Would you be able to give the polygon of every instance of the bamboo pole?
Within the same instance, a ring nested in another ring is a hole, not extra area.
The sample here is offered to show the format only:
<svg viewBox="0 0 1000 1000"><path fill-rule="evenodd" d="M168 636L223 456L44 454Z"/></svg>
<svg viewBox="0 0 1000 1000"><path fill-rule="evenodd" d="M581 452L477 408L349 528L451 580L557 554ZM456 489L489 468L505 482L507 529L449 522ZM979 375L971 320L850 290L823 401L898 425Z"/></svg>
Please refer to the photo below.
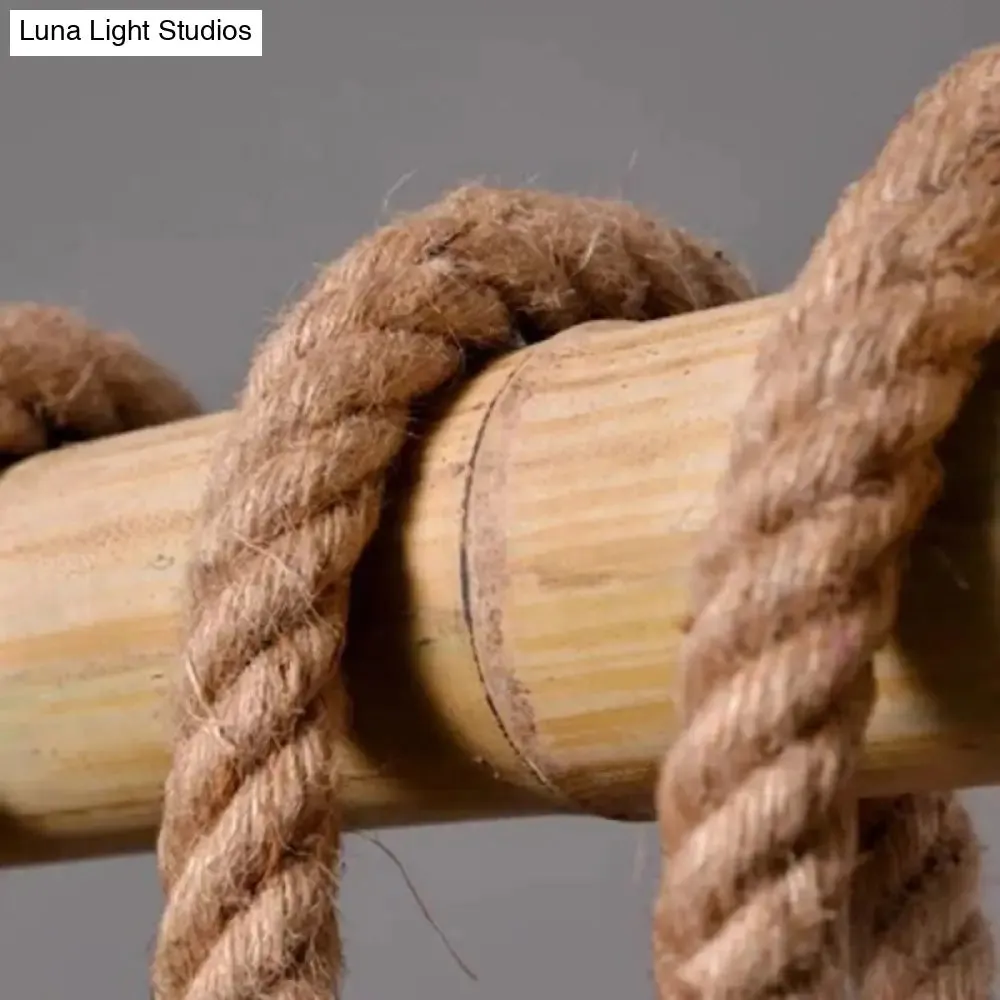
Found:
<svg viewBox="0 0 1000 1000"><path fill-rule="evenodd" d="M395 504L357 579L347 672L354 708L353 738L344 762L348 816L354 826L580 809L612 816L648 817L657 763L678 724L676 658L692 547L710 512L714 485L725 463L729 423L747 393L756 342L783 302L777 297L649 324L589 324L497 362L474 380L425 428L424 441L399 471ZM151 846L167 758L168 679L179 669L181 587L192 520L215 442L232 417L219 414L41 455L11 468L0 481L0 864ZM950 488L913 555L897 638L878 657L879 696L862 777L863 793L1000 781L1000 639L994 613L999 519L993 510L1000 402L988 383L981 386L946 449Z"/></svg>

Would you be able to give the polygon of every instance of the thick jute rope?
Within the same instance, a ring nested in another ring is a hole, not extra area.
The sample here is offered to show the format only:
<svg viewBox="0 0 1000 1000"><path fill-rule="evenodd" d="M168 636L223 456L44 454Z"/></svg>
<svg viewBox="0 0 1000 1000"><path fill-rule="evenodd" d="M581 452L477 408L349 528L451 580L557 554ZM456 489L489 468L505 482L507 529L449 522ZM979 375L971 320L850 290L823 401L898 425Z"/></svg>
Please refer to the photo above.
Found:
<svg viewBox="0 0 1000 1000"><path fill-rule="evenodd" d="M379 520L386 472L405 442L411 404L459 377L468 353L501 352L589 319L613 318L642 320L738 300L750 292L745 278L730 262L680 231L662 228L624 204L541 193L470 187L365 239L327 269L261 347L254 360L235 425L209 478L189 581L189 623L180 721L158 852L167 899L152 973L157 1000L326 1000L339 986L341 958L334 908L341 826L338 779L346 722L339 663L345 637L351 573Z"/></svg>
<svg viewBox="0 0 1000 1000"><path fill-rule="evenodd" d="M1000 326L1000 48L966 58L919 98L867 175L848 190L790 293L790 308L761 344L753 392L735 424L730 466L695 574L692 623L684 645L686 728L667 756L657 796L665 863L655 918L655 966L662 997L709 998L790 997L843 998L855 973L863 998L988 1000L993 970L992 944L976 896L979 856L964 810L950 795L909 796L857 806L851 788L873 699L872 657L894 626L904 548L938 491L940 475L933 447L952 422L977 373L977 357Z"/></svg>
<svg viewBox="0 0 1000 1000"><path fill-rule="evenodd" d="M69 310L32 303L0 304L0 470L31 455L75 441L94 439L188 417L198 413L196 401L165 370L144 356L127 334L104 334Z"/></svg>

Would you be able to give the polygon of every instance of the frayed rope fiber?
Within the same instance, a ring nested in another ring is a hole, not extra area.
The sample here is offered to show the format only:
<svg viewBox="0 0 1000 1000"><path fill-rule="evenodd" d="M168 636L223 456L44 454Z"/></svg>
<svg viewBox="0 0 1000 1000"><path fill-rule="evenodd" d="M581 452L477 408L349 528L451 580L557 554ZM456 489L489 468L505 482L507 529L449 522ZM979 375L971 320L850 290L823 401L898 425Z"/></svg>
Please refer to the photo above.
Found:
<svg viewBox="0 0 1000 1000"><path fill-rule="evenodd" d="M875 692L870 658L892 631L905 546L937 494L940 473L933 450L977 376L977 357L1000 323L1000 49L971 55L926 92L897 129L870 174L849 189L790 293L788 311L760 346L755 387L734 429L730 465L693 574L691 625L683 648L685 725L662 768L657 805L665 862L653 922L654 965L660 1000L841 999L855 986L862 1000L988 1000L993 976L993 948L978 898L979 850L964 809L951 793L857 802L852 787ZM377 527L387 475L407 437L411 406L460 377L470 356L490 356L592 319L647 320L736 301L752 294L748 281L725 257L679 230L664 228L621 202L469 187L366 238L324 271L256 353L233 430L216 456L206 489L187 580L185 649L157 857L167 898L151 972L155 1000L324 1000L341 992L342 959L335 907L340 857L340 756L349 722L340 668L353 570ZM68 312L30 304L0 308L0 467L47 448L196 414L194 399L122 337L101 334Z"/></svg>

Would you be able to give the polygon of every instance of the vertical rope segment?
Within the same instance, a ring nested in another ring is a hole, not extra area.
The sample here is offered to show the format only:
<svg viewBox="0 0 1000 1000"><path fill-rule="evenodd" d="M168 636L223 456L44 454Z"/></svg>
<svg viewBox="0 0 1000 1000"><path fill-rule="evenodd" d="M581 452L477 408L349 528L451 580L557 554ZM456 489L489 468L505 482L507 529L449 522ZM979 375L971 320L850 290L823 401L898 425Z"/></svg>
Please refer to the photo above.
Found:
<svg viewBox="0 0 1000 1000"><path fill-rule="evenodd" d="M859 817L852 786L874 697L872 655L888 639L895 620L902 556L938 491L941 476L934 450L977 376L977 357L1000 323L1000 50L988 48L961 62L918 99L866 176L849 188L790 293L789 308L760 346L754 388L734 427L730 465L720 491L718 510L694 570L692 625L682 648L687 723L663 765L657 801L665 864L654 921L655 968L662 998L729 1000L788 997L844 998L855 972L864 998L940 997L988 1000L993 970L992 948L975 893L979 853L963 810L952 796L915 796L867 804Z"/></svg>

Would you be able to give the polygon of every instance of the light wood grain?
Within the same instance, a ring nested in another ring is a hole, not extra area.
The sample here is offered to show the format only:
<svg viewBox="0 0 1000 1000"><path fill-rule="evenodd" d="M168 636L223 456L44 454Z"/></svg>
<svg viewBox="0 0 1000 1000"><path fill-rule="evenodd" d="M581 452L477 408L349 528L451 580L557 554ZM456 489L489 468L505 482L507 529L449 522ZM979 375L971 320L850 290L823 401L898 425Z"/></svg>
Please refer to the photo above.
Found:
<svg viewBox="0 0 1000 1000"><path fill-rule="evenodd" d="M579 809L622 817L648 817L656 765L678 725L676 657L693 546L711 511L714 485L724 465L730 421L746 394L756 342L783 302L777 296L719 310L647 324L590 324L497 362L445 405L398 473L384 529L358 574L348 674L354 708L353 740L345 759L347 808L352 825L369 825ZM108 851L152 844L166 768L169 682L180 668L181 594L193 516L212 452L231 415L220 414L39 456L0 476L0 863ZM994 511L1000 401L989 378L948 443L949 491L913 555L897 638L878 658L879 701L868 744L862 792L1000 781L1000 647L995 616L1000 519Z"/></svg>

